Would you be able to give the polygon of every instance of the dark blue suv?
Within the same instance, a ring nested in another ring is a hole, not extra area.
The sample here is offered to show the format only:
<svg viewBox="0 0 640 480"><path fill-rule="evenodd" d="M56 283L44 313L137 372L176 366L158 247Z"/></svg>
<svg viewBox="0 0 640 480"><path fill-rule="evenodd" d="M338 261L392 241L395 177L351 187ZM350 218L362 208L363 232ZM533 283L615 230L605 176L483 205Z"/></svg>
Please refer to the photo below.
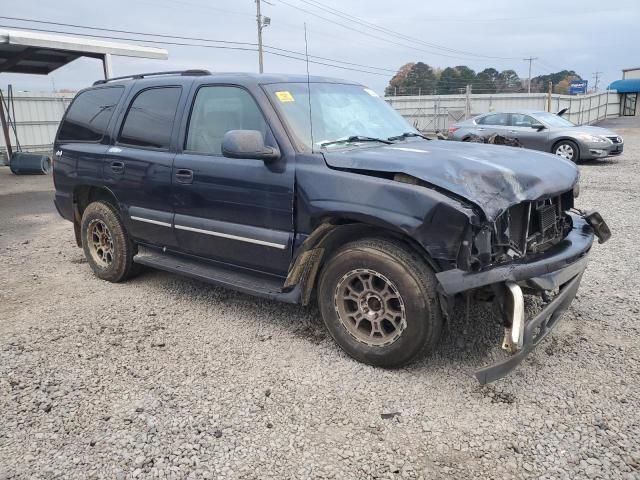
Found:
<svg viewBox="0 0 640 480"><path fill-rule="evenodd" d="M610 233L598 213L584 214L573 208L580 175L574 165L553 155L506 147L427 140L367 87L338 80L290 75L214 74L196 70L139 75L99 82L78 93L62 120L55 143L54 175L57 211L74 225L76 240L97 277L114 282L126 280L144 264L265 297L303 305L316 298L327 328L338 344L356 359L376 366L399 367L432 350L460 292L471 292L497 303L505 330L504 347L512 356L475 373L480 382L491 381L509 372L545 336L575 296L595 234L604 242ZM525 319L523 293L542 296L546 305L538 315Z"/></svg>

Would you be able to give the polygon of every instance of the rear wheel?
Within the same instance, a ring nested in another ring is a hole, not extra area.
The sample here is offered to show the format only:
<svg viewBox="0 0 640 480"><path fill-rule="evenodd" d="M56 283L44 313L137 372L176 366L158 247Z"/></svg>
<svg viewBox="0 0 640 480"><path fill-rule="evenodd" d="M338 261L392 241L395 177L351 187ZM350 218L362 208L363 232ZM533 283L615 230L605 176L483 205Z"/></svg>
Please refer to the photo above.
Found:
<svg viewBox="0 0 640 480"><path fill-rule="evenodd" d="M133 263L133 257L135 253L135 247L131 241L115 208L109 203L102 201L97 201L88 205L83 213L81 225L81 233L82 245L85 256L95 275L100 278L112 282L119 282L127 279L139 271L139 266Z"/></svg>
<svg viewBox="0 0 640 480"><path fill-rule="evenodd" d="M432 350L440 336L442 324L442 317L436 291L436 280L433 272L426 262L402 243L394 240L371 239L351 243L340 249L328 260L323 269L318 288L318 301L324 321L332 337L347 354L364 363L389 368L400 367L425 355Z"/></svg>
<svg viewBox="0 0 640 480"><path fill-rule="evenodd" d="M576 163L579 161L579 149L576 143L572 141L568 140L564 140L555 144L553 148L553 153L561 157Z"/></svg>

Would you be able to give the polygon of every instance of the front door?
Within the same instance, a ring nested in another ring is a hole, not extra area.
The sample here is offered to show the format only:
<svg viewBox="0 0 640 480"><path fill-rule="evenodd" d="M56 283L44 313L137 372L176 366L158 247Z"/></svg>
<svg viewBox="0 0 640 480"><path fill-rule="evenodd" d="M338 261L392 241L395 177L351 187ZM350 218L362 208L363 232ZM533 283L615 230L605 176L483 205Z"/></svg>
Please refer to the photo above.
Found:
<svg viewBox="0 0 640 480"><path fill-rule="evenodd" d="M534 124L539 124L541 123L529 115L520 113L510 113L509 129L507 135L507 136L517 138L524 148L538 150L546 150L547 147L548 129L538 130L531 127Z"/></svg>
<svg viewBox="0 0 640 480"><path fill-rule="evenodd" d="M175 86L163 86L145 89L137 93L131 101L118 132L116 143L108 149L104 166L104 180L117 197L124 214L130 234L135 240L163 247L175 247L177 243L172 227L173 214L170 201L172 177L172 166L175 155L170 149L172 131L182 88Z"/></svg>
<svg viewBox="0 0 640 480"><path fill-rule="evenodd" d="M203 85L196 90L188 116L182 151L177 154L173 167L173 204L175 228L180 250L213 260L281 276L286 275L292 252L294 163L284 156L272 162L250 159L233 159L222 156L221 147L224 134L231 130L257 130L261 132L267 145L277 146L275 139L252 95L246 90L237 86Z"/></svg>

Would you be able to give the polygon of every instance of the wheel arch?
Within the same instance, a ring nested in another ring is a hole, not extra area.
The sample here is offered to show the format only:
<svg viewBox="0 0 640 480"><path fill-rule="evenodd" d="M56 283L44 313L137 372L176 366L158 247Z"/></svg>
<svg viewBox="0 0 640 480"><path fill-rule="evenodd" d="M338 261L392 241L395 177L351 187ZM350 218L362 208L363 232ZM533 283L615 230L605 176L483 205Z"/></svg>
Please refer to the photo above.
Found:
<svg viewBox="0 0 640 480"><path fill-rule="evenodd" d="M299 286L301 291L301 302L304 306L309 303L312 292L317 283L321 269L334 252L344 245L352 241L364 238L390 238L400 241L426 261L429 266L436 272L440 271L438 264L434 261L424 247L406 233L391 225L369 222L358 219L346 217L324 217L302 244L297 248L285 283L285 287Z"/></svg>
<svg viewBox="0 0 640 480"><path fill-rule="evenodd" d="M76 186L73 191L73 216L74 232L77 245L81 248L81 222L84 211L89 204L98 201L104 201L110 204L119 211L119 203L113 192L108 187L87 184Z"/></svg>
<svg viewBox="0 0 640 480"><path fill-rule="evenodd" d="M552 154L553 153L559 143L568 141L574 144L578 147L579 150L580 146L579 142L575 139L569 136L563 136L558 138L553 139L552 145L550 150Z"/></svg>

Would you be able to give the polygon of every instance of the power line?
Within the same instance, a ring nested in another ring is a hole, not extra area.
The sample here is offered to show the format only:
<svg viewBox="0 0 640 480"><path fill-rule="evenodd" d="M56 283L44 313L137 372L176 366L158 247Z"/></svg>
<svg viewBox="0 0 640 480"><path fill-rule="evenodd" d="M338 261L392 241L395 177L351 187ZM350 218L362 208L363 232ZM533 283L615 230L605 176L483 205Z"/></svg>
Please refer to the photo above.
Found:
<svg viewBox="0 0 640 480"><path fill-rule="evenodd" d="M598 71L592 73L592 74L594 77L594 91L597 92L600 78L603 73L604 72Z"/></svg>
<svg viewBox="0 0 640 480"><path fill-rule="evenodd" d="M529 63L529 67L528 82L528 88L527 88L529 95L531 92L531 79L532 63L533 61L539 59L536 57L529 57L522 60L530 62Z"/></svg>
<svg viewBox="0 0 640 480"><path fill-rule="evenodd" d="M450 58L461 59L466 61L470 61L470 59L464 56L458 55L452 55L439 52L426 50L415 46L397 42L366 31L361 30L318 14L309 10L292 4L284 0L279 0L279 2L290 7L306 13L331 23L342 27L348 30L352 31L380 40L384 42L411 49L427 53L431 55L436 55ZM512 60L512 58L503 57L505 59Z"/></svg>
<svg viewBox="0 0 640 480"><path fill-rule="evenodd" d="M215 43L220 43L225 46L217 46L222 49L258 51L258 48L243 48L239 47L257 47L258 44L249 42L239 42L206 38L190 37L115 29L86 25L73 24L40 20L33 20L16 17L0 16L0 19L5 19L17 21L60 26L81 29L86 29L140 36L163 38L171 40L182 40ZM143 41L156 44L184 46L196 46L214 48L216 45L195 45L188 43L167 42L154 40L118 37L102 35L81 33L85 36L100 38L131 41ZM313 55L309 55L310 58L357 67L395 74L397 70L388 68L378 67ZM295 58L278 52L282 52L294 55L304 56L304 53L272 46L264 44L264 48L274 50L276 52L264 51L270 54L287 58ZM78 33L46 29L40 29L32 27L4 26L2 28L26 28L36 31L76 35ZM337 65L334 67L378 75L380 73L342 67ZM327 63L310 60L310 63L333 66ZM304 61L303 57L296 60Z"/></svg>
<svg viewBox="0 0 640 480"><path fill-rule="evenodd" d="M381 32L387 35L418 43L433 48L453 53L457 53L468 56L481 58L511 60L516 60L518 57L505 57L486 55L476 53L452 48L418 39L384 27L377 25L345 12L328 6L316 0L299 0L300 2L319 9L343 19L349 20L361 25Z"/></svg>

